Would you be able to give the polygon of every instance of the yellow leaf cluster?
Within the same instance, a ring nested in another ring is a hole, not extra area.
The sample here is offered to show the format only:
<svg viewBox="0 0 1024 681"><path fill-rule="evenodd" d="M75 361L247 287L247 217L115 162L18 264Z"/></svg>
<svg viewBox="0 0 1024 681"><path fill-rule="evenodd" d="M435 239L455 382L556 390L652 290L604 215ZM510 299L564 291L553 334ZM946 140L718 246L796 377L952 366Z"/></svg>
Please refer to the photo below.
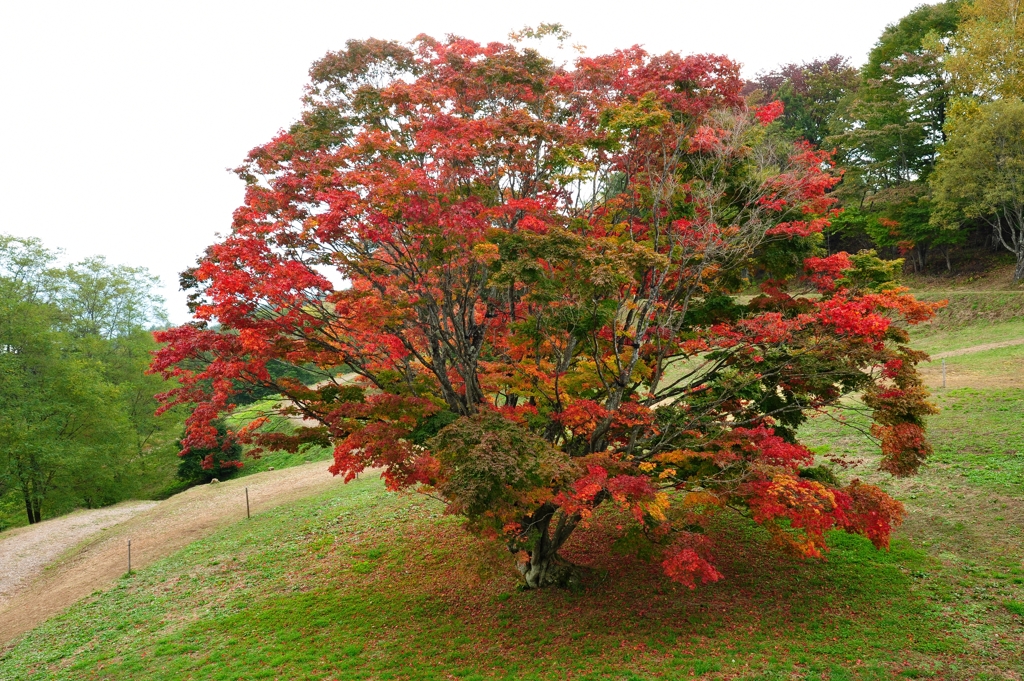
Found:
<svg viewBox="0 0 1024 681"><path fill-rule="evenodd" d="M717 495L704 491L688 492L683 499L683 507L687 509L702 506L720 506L724 503Z"/></svg>
<svg viewBox="0 0 1024 681"><path fill-rule="evenodd" d="M953 78L955 89L969 100L979 97L984 101L1024 96L1024 51L1020 47L1024 40L1024 2L1020 0L975 0L964 5L961 11L963 20L953 41L945 66Z"/></svg>
<svg viewBox="0 0 1024 681"><path fill-rule="evenodd" d="M472 251L477 260L485 264L489 264L499 259L500 255L498 245L490 243L480 243L473 247Z"/></svg>
<svg viewBox="0 0 1024 681"><path fill-rule="evenodd" d="M652 458L657 462L670 464L683 462L690 458L701 455L691 450L673 450L671 451L661 453Z"/></svg>
<svg viewBox="0 0 1024 681"><path fill-rule="evenodd" d="M666 513L670 505L669 497L665 492L660 492L655 495L654 500L646 504L645 510L655 521L663 522L667 520Z"/></svg>
<svg viewBox="0 0 1024 681"><path fill-rule="evenodd" d="M832 491L823 485L815 481L802 481L804 486L799 486L792 477L780 475L773 478L772 485L770 489L778 501L791 508L804 510L819 515L824 511L830 511L835 505L835 497Z"/></svg>

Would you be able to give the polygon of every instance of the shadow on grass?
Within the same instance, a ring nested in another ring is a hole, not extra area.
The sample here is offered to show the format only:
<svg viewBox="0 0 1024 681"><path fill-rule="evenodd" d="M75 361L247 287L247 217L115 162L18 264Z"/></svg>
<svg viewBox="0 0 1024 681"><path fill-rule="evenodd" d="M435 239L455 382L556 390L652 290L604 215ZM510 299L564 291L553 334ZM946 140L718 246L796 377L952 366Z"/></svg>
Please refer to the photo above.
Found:
<svg viewBox="0 0 1024 681"><path fill-rule="evenodd" d="M575 537L569 558L592 567L582 591L519 591L509 556L494 545L469 537L453 519L438 518L436 506L416 497L387 495L362 483L364 492L347 500L342 514L330 499L274 513L246 536L240 529L215 537L150 577L64 616L66 655L32 667L33 678L162 679L623 679L688 678L704 674L734 678L889 678L912 661L927 669L958 649L932 604L915 593L915 578L929 559L898 542L890 552L878 551L862 538L833 533L827 562L802 562L778 553L758 527L738 518L724 520L718 530L718 563L726 579L690 590L666 581L657 565L606 552L606 534L599 525ZM222 578L220 591L206 587L197 565ZM249 552L227 572L218 556ZM39 631L18 649L47 641L47 632ZM179 607L179 625L167 623L171 607ZM151 634L131 637L132 625ZM332 494L348 495L353 485ZM192 569L191 582L179 576Z"/></svg>
<svg viewBox="0 0 1024 681"><path fill-rule="evenodd" d="M420 528L416 537L375 550L380 557L352 556L346 588L318 586L309 592L280 595L256 602L230 617L197 623L151 649L153 678L181 678L215 669L217 674L202 678L256 678L269 669L279 678L499 678L512 679L573 678L673 678L680 673L779 669L794 665L813 671L870 665L883 677L892 664L954 651L932 606L914 595L912 573L924 567L924 556L899 544L890 552L878 552L865 540L840 534L832 536L833 548L826 563L797 562L771 549L758 531L733 521L719 545L726 580L691 591L666 582L652 566L622 557L598 563L582 592L557 591L521 592L496 563L504 557L466 553L477 543L458 536L458 528Z"/></svg>

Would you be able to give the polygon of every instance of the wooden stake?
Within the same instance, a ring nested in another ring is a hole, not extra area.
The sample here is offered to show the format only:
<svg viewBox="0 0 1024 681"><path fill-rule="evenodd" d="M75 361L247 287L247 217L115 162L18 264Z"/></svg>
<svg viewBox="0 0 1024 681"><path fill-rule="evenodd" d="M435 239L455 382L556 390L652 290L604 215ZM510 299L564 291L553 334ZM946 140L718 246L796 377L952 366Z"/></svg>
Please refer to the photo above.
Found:
<svg viewBox="0 0 1024 681"><path fill-rule="evenodd" d="M247 519L251 519L250 508L248 490L247 486L245 489L246 505L247 515Z"/></svg>
<svg viewBox="0 0 1024 681"><path fill-rule="evenodd" d="M942 361L942 388L945 389L946 387L946 361L944 358Z"/></svg>
<svg viewBox="0 0 1024 681"><path fill-rule="evenodd" d="M128 539L127 546L128 570L128 575L132 574L131 573L131 539Z"/></svg>

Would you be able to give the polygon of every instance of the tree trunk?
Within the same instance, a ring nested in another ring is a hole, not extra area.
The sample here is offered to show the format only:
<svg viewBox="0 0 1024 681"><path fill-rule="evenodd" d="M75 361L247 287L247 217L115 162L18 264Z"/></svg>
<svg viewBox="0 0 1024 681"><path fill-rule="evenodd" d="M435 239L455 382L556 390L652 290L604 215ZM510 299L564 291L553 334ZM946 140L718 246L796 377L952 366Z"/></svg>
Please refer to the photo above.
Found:
<svg viewBox="0 0 1024 681"><path fill-rule="evenodd" d="M528 588L542 588L550 586L557 586L567 588L578 588L580 584L579 569L571 563L560 556L556 552L548 557L535 560L532 553L530 562L520 563L518 567Z"/></svg>
<svg viewBox="0 0 1024 681"><path fill-rule="evenodd" d="M32 484L32 480L26 480L22 478L19 483L20 490L24 500L27 517L29 524L34 524L40 522L41 518L41 503L36 492L35 485Z"/></svg>
<svg viewBox="0 0 1024 681"><path fill-rule="evenodd" d="M1024 250L1017 252L1017 260L1014 275L1014 281L1017 282L1024 280Z"/></svg>
<svg viewBox="0 0 1024 681"><path fill-rule="evenodd" d="M37 522L35 518L33 505L31 500L27 493L24 493L24 498L26 509L28 521L29 524L33 524Z"/></svg>
<svg viewBox="0 0 1024 681"><path fill-rule="evenodd" d="M580 519L579 515L567 516L564 512L559 515L556 527L552 531L550 524L558 509L550 504L545 504L532 515L525 523L532 533L537 532L537 537L532 548L528 553L528 560L516 565L528 588L541 588L552 586L575 588L580 586L578 568L560 556L558 551L574 530Z"/></svg>

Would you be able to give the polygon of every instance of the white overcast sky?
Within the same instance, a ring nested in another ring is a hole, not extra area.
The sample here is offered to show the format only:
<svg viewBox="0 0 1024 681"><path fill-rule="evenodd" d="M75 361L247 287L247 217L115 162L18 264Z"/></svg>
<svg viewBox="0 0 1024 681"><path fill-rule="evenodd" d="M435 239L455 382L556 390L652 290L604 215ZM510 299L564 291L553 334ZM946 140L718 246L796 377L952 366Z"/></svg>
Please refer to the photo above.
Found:
<svg viewBox="0 0 1024 681"><path fill-rule="evenodd" d="M160 276L172 321L188 320L183 294L177 291L177 273L189 266L217 234L229 231L231 210L241 201L242 183L225 169L236 166L248 151L296 119L310 62L350 40L371 37L407 40L422 32L439 37L453 33L483 42L504 39L510 30L543 22L562 22L592 55L639 43L652 52L723 53L742 63L747 76L783 63L844 53L859 65L883 29L921 3L916 0L619 0L615 2L546 0L452 2L395 0L192 1L0 0L0 232L41 237L49 247L63 249L69 261L100 253L116 264L144 265Z"/></svg>

